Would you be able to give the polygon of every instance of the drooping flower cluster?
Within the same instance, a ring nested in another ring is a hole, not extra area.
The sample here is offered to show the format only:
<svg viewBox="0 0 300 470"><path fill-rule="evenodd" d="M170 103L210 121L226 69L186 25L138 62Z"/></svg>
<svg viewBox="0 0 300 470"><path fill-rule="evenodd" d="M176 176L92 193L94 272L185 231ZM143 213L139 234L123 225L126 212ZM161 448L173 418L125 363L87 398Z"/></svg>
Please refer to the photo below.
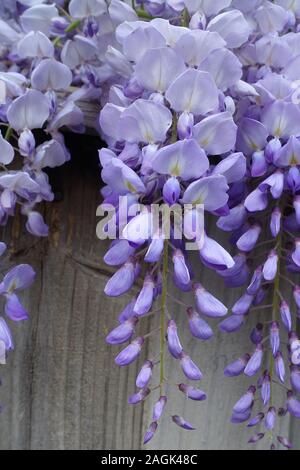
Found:
<svg viewBox="0 0 300 470"><path fill-rule="evenodd" d="M0 223L5 224L18 208L26 218L27 231L37 236L48 236L49 229L38 210L38 203L54 199L46 168L62 165L70 158L61 129L67 127L75 132L84 132L84 116L79 106L80 99L101 103L100 132L109 147L100 150L101 176L105 186L102 191L104 210L113 210L114 216L103 228L102 234L113 239L103 260L117 270L107 283L104 293L113 297L135 290L131 300L119 316L119 324L106 336L109 344L123 345L115 360L119 366L130 365L140 354L144 344L159 331L160 347L157 357L147 358L136 379L136 391L128 398L131 405L143 401L150 393L157 394L152 420L144 438L145 444L153 437L167 405L167 380L165 376L166 349L181 368L187 380L177 386L189 399L201 401L207 397L197 386L202 376L200 368L182 347L176 321L170 314L172 302L177 302L185 309L192 337L206 341L214 335L206 318L222 319L219 328L226 333L237 332L255 310L265 311L265 322L257 324L250 336L254 348L225 368L225 375L231 377L243 374L257 378L233 407L232 422L264 427L249 440L255 443L270 433L274 448L276 440L285 447L292 446L286 438L273 433L278 417L287 413L300 418L300 403L296 396L300 391L300 344L296 334L296 310L300 308L300 287L296 282L300 267L300 77L299 0L153 0L127 2L119 0L73 0L69 1L20 0L2 2L0 9L0 114L2 125L0 140ZM204 266L217 272L228 287L244 287L244 294L231 306L226 306L209 292L209 285L193 275L190 259L199 255ZM229 233L233 251L229 254L205 229L208 212L220 230ZM4 278L3 294L8 296L6 314L22 318L22 308ZM151 313L157 318L158 329L141 336L138 332L138 324ZM190 292L191 302L187 305L170 294L168 287L172 282L179 291ZM272 388L287 387L287 401L283 404L274 403ZM186 418L176 414L171 421L188 431L194 428ZM22 276L32 278L27 267L21 269ZM36 129L44 129L44 138L39 138ZM158 206L159 212L156 221L153 208ZM8 330L3 322L3 338Z"/></svg>

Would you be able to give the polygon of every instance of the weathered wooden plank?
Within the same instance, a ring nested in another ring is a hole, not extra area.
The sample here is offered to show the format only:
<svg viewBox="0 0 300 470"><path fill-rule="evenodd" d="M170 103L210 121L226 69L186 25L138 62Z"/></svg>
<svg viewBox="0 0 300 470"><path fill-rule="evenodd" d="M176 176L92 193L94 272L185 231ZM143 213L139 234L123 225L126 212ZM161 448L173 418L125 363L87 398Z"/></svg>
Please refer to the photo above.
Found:
<svg viewBox="0 0 300 470"><path fill-rule="evenodd" d="M145 350L138 363L124 370L117 369L113 361L118 349L109 347L104 343L105 333L115 325L117 315L128 299L106 299L102 292L109 272L101 261L106 244L96 239L96 208L99 201L99 179L96 160L97 139L68 136L68 144L77 156L76 161L50 174L52 181L61 200L50 204L45 208L45 216L51 227L51 238L38 242L19 228L22 221L16 220L4 230L4 239L11 242L12 256L10 262L31 262L37 271L37 279L34 285L23 297L30 312L30 320L13 326L17 349L10 354L7 367L0 370L3 383L0 394L4 410L0 417L0 449L140 449L143 432L150 421L153 401L158 395L158 390L141 406L131 407L126 403L128 395L134 391L134 378L144 358L158 353L154 335L149 351ZM170 306L170 311L185 333L181 341L204 372L202 387L208 394L208 401L200 404L189 402L177 391L175 384L179 382L180 370L175 360L167 358L167 373L171 383L167 415L178 413L191 420L199 430L191 433L184 432L171 423L168 418L164 419L150 447L156 449L245 449L249 434L244 427L229 426L229 417L232 406L251 381L244 379L223 379L223 369L225 364L251 348L248 337L249 325L237 335L230 336L217 333L210 343L197 342L189 336L185 312L176 305ZM224 289L218 277L202 268L195 254L194 268L198 278L229 306L238 297L238 292ZM288 420L279 425L283 434L287 432ZM151 329L156 327L158 316L151 317ZM254 313L249 323L255 324L260 316Z"/></svg>

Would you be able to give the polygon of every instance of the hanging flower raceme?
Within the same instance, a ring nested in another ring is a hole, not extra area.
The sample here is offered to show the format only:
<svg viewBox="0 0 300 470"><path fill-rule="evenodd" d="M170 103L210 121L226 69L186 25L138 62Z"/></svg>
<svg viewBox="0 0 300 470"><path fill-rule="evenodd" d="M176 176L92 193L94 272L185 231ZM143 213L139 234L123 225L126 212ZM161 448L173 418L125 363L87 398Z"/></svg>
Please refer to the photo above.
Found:
<svg viewBox="0 0 300 470"><path fill-rule="evenodd" d="M169 387L165 369L167 353L189 383L179 383L178 390L191 400L204 401L207 395L196 384L202 377L201 367L185 348L172 303L180 305L186 313L186 326L195 340L207 341L215 334L211 322L218 319L221 332L235 333L246 324L248 317L263 312L250 334L251 347L225 367L225 375L232 378L243 374L252 379L248 389L233 407L232 422L263 427L249 439L250 444L260 442L267 435L272 437L271 449L280 444L289 449L292 443L275 431L285 413L299 418L299 381L300 343L295 332L300 309L300 290L296 277L300 270L300 95L299 81L300 51L298 38L300 11L299 2L258 0L201 0L128 2L119 0L70 0L65 13L60 1L20 1L0 5L0 92L4 91L0 101L0 224L4 226L19 206L29 233L46 238L50 229L39 211L39 203L52 201L55 197L46 170L62 165L70 159L61 130L66 127L75 132L84 132L84 116L79 106L80 100L101 103L100 132L108 147L100 149L103 207L115 214L102 229L101 235L113 239L103 260L116 270L106 284L105 294L111 297L133 294L118 318L118 325L106 336L107 344L122 346L114 361L122 368L143 357L146 342L159 335L158 354L143 359L129 403L138 404L153 394L155 402L151 421L144 437L145 444L154 437L160 421L168 412ZM30 266L19 265L7 274L0 285L0 294L5 298L5 314L14 322L28 317L18 297L18 291L28 287L34 277ZM233 305L225 305L213 294L204 279L198 279L191 268L191 259L196 256L206 268L214 270L229 288L242 288ZM227 233L232 247L230 252L211 236L207 218L215 219L217 228ZM0 358L13 344L6 320L0 317ZM182 429L194 430L193 424L179 414L169 418ZM275 403L273 387L287 387L286 403ZM149 315L154 317L155 329L149 332L139 329ZM186 304L175 293L184 292L190 298ZM40 140L38 129L43 129L45 138Z"/></svg>

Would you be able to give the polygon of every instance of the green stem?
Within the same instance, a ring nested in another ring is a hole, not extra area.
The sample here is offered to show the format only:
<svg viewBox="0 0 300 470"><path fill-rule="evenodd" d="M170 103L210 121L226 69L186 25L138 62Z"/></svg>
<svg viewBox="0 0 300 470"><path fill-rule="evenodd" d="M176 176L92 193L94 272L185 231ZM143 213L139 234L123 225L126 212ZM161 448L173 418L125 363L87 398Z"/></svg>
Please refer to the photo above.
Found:
<svg viewBox="0 0 300 470"><path fill-rule="evenodd" d="M146 19L152 20L154 17L148 13L144 10L140 9L137 9L135 10L138 16L138 17Z"/></svg>
<svg viewBox="0 0 300 470"><path fill-rule="evenodd" d="M9 125L7 128L4 138L5 138L5 140L9 141L13 131L12 127Z"/></svg>
<svg viewBox="0 0 300 470"><path fill-rule="evenodd" d="M164 364L165 342L165 329L166 321L167 305L166 307L167 300L168 264L168 243L166 239L164 242L163 258L162 279L162 288L161 305L160 328L160 383L161 395L163 391L164 373Z"/></svg>
<svg viewBox="0 0 300 470"><path fill-rule="evenodd" d="M181 19L181 25L184 27L188 27L189 25L190 20L189 13L186 7L183 11Z"/></svg>
<svg viewBox="0 0 300 470"><path fill-rule="evenodd" d="M72 32L74 30L81 24L81 20L79 19L75 20L63 31L66 33Z"/></svg>
<svg viewBox="0 0 300 470"><path fill-rule="evenodd" d="M273 304L272 317L272 322L276 322L279 316L280 300L280 281L281 273L280 275L281 263L281 257L280 257L282 245L282 237L283 239L282 231L283 227L281 226L280 230L276 239L276 252L278 256L277 273L274 282L274 286L272 304ZM269 370L270 378L270 406L273 407L273 384L274 380L273 378L274 362L274 358L271 352L270 365L270 372ZM270 440L273 441L273 432L271 429L270 434ZM283 201L281 201L280 207L283 212L284 205Z"/></svg>

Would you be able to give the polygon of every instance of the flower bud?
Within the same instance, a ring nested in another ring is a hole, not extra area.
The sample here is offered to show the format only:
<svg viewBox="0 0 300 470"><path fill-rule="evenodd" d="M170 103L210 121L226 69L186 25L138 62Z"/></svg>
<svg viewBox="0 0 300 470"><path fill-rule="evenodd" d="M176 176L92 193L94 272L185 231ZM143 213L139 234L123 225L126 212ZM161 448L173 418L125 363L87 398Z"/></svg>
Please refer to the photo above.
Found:
<svg viewBox="0 0 300 470"><path fill-rule="evenodd" d="M136 317L133 317L120 324L120 325L110 332L106 338L106 342L109 344L121 344L129 340L132 336L134 332L134 328L137 322L138 321Z"/></svg>
<svg viewBox="0 0 300 470"><path fill-rule="evenodd" d="M180 427L186 430L195 430L195 428L187 421L183 418L177 415L173 415L172 418L173 422L179 426Z"/></svg>
<svg viewBox="0 0 300 470"><path fill-rule="evenodd" d="M168 347L169 351L174 358L178 359L180 356L183 350L177 332L177 328L176 324L174 320L170 320L168 323L167 332L167 337Z"/></svg>
<svg viewBox="0 0 300 470"><path fill-rule="evenodd" d="M151 361L147 360L142 367L136 379L136 386L139 388L145 388L148 384L151 378L152 374L153 364Z"/></svg>
<svg viewBox="0 0 300 470"><path fill-rule="evenodd" d="M126 366L130 364L137 358L141 351L142 344L144 343L144 339L142 337L138 337L140 338L137 338L133 341L124 349L119 353L115 359L115 363L120 366Z"/></svg>

